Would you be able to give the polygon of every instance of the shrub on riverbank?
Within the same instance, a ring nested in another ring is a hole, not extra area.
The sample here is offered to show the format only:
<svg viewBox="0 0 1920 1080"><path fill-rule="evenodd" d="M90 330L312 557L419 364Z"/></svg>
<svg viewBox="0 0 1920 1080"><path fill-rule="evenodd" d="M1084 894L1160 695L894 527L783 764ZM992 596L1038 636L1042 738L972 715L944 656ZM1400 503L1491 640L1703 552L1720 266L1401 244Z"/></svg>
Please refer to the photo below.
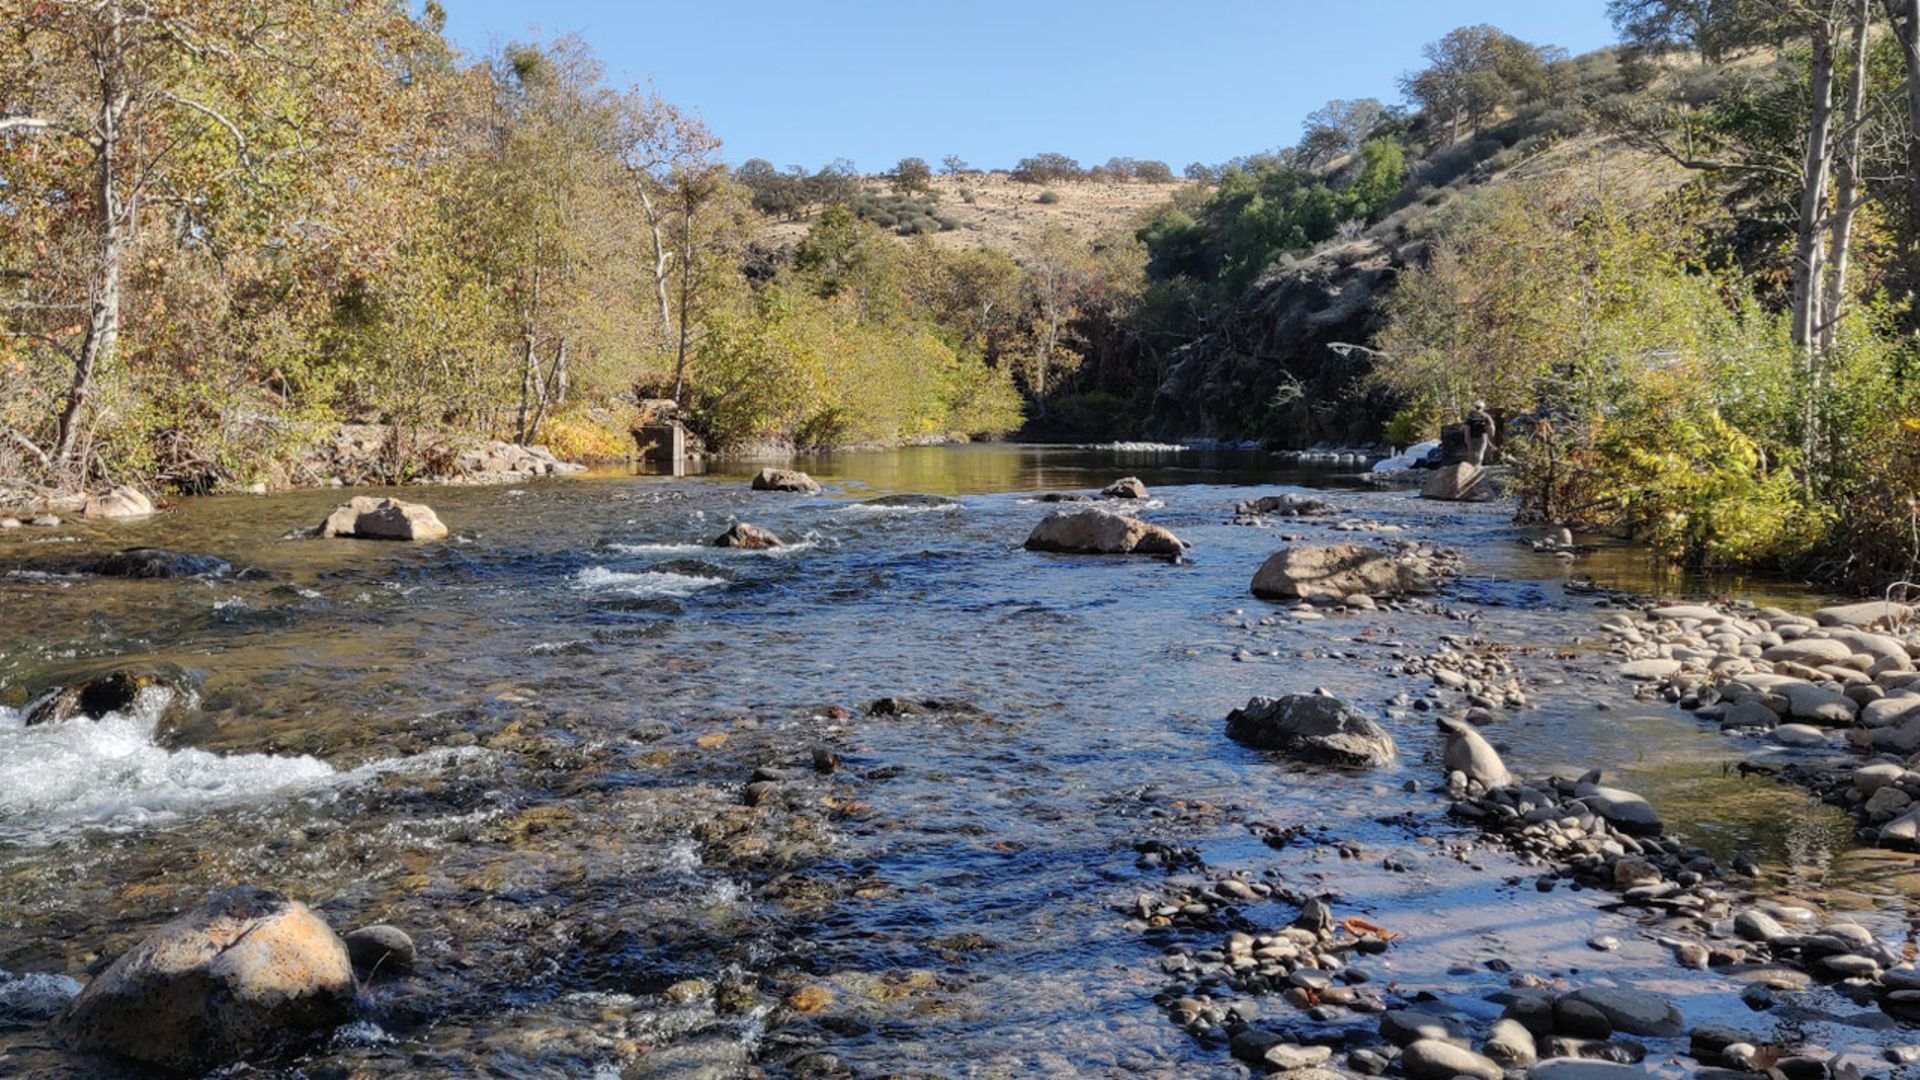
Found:
<svg viewBox="0 0 1920 1080"><path fill-rule="evenodd" d="M1759 282L1731 267L1706 265L1707 243L1681 203L1631 210L1601 191L1571 198L1525 189L1504 194L1437 246L1428 265L1406 271L1389 303L1374 380L1407 402L1411 414L1445 420L1481 398L1505 417L1524 517L1620 532L1648 542L1675 562L1704 567L1763 566L1811 569L1872 584L1911 565L1912 481L1920 427L1907 420L1916 404L1901 375L1917 358L1867 320L1847 326L1814 381L1780 317L1761 308Z"/></svg>

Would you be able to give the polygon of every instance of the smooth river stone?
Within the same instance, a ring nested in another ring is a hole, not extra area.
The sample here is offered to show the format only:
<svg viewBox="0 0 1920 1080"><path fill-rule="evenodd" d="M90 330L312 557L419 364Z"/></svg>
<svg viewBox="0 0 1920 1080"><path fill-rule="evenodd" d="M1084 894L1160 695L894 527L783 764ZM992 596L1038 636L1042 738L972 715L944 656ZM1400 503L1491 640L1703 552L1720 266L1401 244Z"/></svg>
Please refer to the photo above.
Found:
<svg viewBox="0 0 1920 1080"><path fill-rule="evenodd" d="M1627 662L1621 665L1619 669L1621 675L1631 679L1653 681L1667 678L1679 672L1683 666L1680 661L1663 658L1653 658Z"/></svg>

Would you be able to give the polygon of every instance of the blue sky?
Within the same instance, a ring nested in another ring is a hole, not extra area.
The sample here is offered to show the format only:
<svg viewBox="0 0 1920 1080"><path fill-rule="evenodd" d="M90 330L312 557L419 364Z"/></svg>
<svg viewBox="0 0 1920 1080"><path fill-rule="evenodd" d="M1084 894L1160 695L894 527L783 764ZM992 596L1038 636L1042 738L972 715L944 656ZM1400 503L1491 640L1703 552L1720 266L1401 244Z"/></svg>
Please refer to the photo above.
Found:
<svg viewBox="0 0 1920 1080"><path fill-rule="evenodd" d="M589 41L619 84L652 79L666 97L698 110L723 139L732 162L754 157L812 168L840 156L873 173L910 154L933 161L954 152L978 167L1003 167L1030 153L1055 149L1092 164L1113 156L1211 162L1296 141L1302 116L1330 98L1374 97L1396 101L1398 75L1419 65L1421 46L1456 26L1486 21L1526 40L1581 52L1612 42L1602 0L1044 0L776 2L757 0L656 3L640 0L443 0L454 39L476 53L518 38L575 33Z"/></svg>

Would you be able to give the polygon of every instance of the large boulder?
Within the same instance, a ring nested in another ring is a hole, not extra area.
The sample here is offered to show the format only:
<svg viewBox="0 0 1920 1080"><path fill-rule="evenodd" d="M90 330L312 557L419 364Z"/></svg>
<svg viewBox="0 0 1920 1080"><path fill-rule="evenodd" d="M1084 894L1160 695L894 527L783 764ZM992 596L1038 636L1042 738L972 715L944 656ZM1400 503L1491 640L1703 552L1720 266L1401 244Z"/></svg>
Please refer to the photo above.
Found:
<svg viewBox="0 0 1920 1080"><path fill-rule="evenodd" d="M1600 784L1597 771L1584 776L1575 786L1574 794L1588 809L1624 831L1645 834L1656 834L1662 831L1662 821L1647 799L1633 792Z"/></svg>
<svg viewBox="0 0 1920 1080"><path fill-rule="evenodd" d="M785 547L785 541L770 530L745 522L737 522L712 542L715 547L730 547L755 550Z"/></svg>
<svg viewBox="0 0 1920 1080"><path fill-rule="evenodd" d="M154 514L155 507L145 494L130 486L121 486L104 493L87 497L82 513L87 519L120 520L145 517Z"/></svg>
<svg viewBox="0 0 1920 1080"><path fill-rule="evenodd" d="M1323 695L1295 695L1278 698L1255 697L1244 708L1233 710L1226 719L1226 736L1257 749L1276 751L1303 761L1350 766L1378 766L1394 761L1395 745L1391 735L1370 717L1342 701Z"/></svg>
<svg viewBox="0 0 1920 1080"><path fill-rule="evenodd" d="M1511 785L1513 778L1494 747L1470 725L1460 720L1442 717L1435 722L1445 737L1443 752L1443 765L1449 774L1459 772L1467 779L1490 789Z"/></svg>
<svg viewBox="0 0 1920 1080"><path fill-rule="evenodd" d="M1268 558L1256 572L1250 589L1254 595L1268 599L1301 599L1342 603L1347 597L1360 594L1376 597L1393 597L1411 593L1432 593L1438 586L1433 568L1415 560L1363 544L1299 545L1281 549Z"/></svg>
<svg viewBox="0 0 1920 1080"><path fill-rule="evenodd" d="M347 538L404 541L426 541L444 539L449 532L430 507L387 497L357 496L331 513L318 529L318 536L325 538Z"/></svg>
<svg viewBox="0 0 1920 1080"><path fill-rule="evenodd" d="M751 490L791 492L810 494L818 494L821 490L821 486L803 471L765 467L752 479Z"/></svg>
<svg viewBox="0 0 1920 1080"><path fill-rule="evenodd" d="M1024 544L1028 550L1077 553L1181 555L1185 549L1183 542L1169 530L1128 516L1095 509L1051 512L1035 526Z"/></svg>
<svg viewBox="0 0 1920 1080"><path fill-rule="evenodd" d="M56 1032L71 1048L112 1053L172 1069L198 1072L256 1054L286 1040L336 1026L352 1018L356 987L347 948L328 926L303 905L272 891L239 886L216 894L200 906L161 927L96 977L56 1021Z"/></svg>
<svg viewBox="0 0 1920 1080"><path fill-rule="evenodd" d="M1130 476L1119 479L1100 491L1104 497L1115 499L1145 500L1150 496L1145 484L1139 478Z"/></svg>
<svg viewBox="0 0 1920 1080"><path fill-rule="evenodd" d="M1476 501L1490 498L1492 494L1490 486L1487 482L1487 469L1468 462L1459 462L1436 469L1423 484L1420 497L1424 499L1447 501Z"/></svg>
<svg viewBox="0 0 1920 1080"><path fill-rule="evenodd" d="M103 576L145 579L164 579L194 577L221 577L231 573L232 567L226 561L210 556L153 548L130 548L83 563L82 572Z"/></svg>

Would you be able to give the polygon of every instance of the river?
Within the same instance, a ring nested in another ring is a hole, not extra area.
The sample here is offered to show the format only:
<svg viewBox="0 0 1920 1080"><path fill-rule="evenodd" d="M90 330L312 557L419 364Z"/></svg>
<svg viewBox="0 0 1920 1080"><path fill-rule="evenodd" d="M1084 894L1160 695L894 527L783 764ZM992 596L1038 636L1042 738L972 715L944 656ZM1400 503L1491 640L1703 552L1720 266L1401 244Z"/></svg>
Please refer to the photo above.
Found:
<svg viewBox="0 0 1920 1080"><path fill-rule="evenodd" d="M1912 889L1907 858L1852 848L1845 818L1767 780L1723 773L1740 749L1608 676L1593 598L1570 579L1637 590L1744 589L1804 608L1817 598L1762 583L1663 581L1635 549L1613 546L1571 564L1531 551L1501 505L1442 505L1275 465L1262 454L977 445L827 456L796 462L827 486L819 497L749 492L744 469L677 478L604 471L512 488L409 488L452 528L449 542L415 546L288 538L343 499L341 491L191 499L147 522L0 535L0 973L0 1075L123 1076L56 1047L42 1026L6 1012L28 973L83 977L172 914L231 882L273 887L308 902L338 928L390 921L420 942L419 973L370 987L361 1024L242 1069L241 1076L663 1076L758 1067L775 1076L1242 1076L1246 1067L1174 1026L1160 1007L1162 946L1127 928L1120 908L1166 876L1138 862L1142 840L1186 847L1214 868L1239 868L1337 895L1336 907L1403 935L1374 964L1377 980L1491 1018L1492 960L1563 979L1617 981L1670 994L1690 1019L1752 1022L1726 975L1687 971L1596 892L1534 890L1536 872L1447 819L1430 716L1393 709L1399 763L1365 774L1292 766L1225 740L1221 718L1252 696L1324 689L1373 711L1429 685L1397 669L1452 637L1509 647L1530 699L1488 734L1529 773L1595 767L1652 799L1678 831L1721 855L1757 857L1768 891L1815 901L1897 935ZM1352 540L1327 522L1231 525L1236 500L1309 486L1362 518L1466 550L1467 575L1434 603L1300 621L1247 595L1252 571L1287 535ZM1039 491L1095 488L1129 473L1153 489L1147 516L1193 544L1185 562L1025 553ZM37 687L131 664L185 672L195 693L96 721L22 728L19 709ZM246 580L124 581L63 573L76 556L137 544L207 553L258 570ZM1791 1021L1837 1050L1901 1041L1817 990ZM795 544L767 553L705 546L735 519L769 527ZM1248 829L1250 820L1302 827L1302 839L1275 850ZM865 707L882 697L949 704L896 716ZM753 807L742 796L758 769L778 790ZM1294 911L1272 903L1257 918L1281 926ZM1599 933L1623 939L1617 952L1587 947Z"/></svg>

